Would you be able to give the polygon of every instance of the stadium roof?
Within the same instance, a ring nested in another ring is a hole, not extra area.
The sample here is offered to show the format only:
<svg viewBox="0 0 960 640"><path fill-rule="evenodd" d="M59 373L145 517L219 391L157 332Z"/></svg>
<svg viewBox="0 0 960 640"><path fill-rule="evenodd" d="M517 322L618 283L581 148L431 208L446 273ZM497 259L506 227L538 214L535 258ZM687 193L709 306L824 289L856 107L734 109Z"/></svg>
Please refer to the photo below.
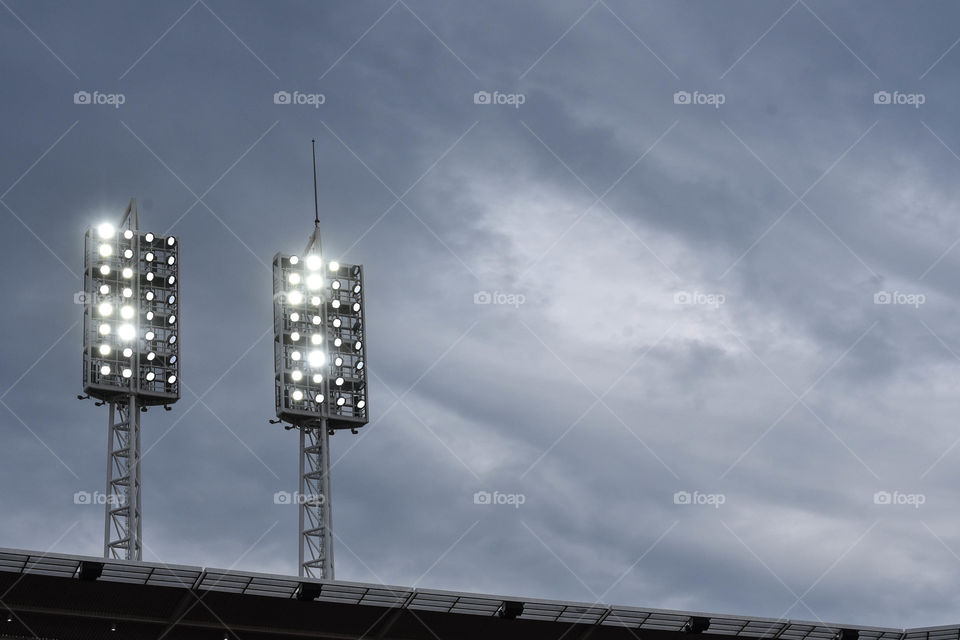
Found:
<svg viewBox="0 0 960 640"><path fill-rule="evenodd" d="M65 640L108 637L112 629L125 640L144 638L274 638L385 639L504 638L594 640L643 637L650 640L675 640L690 634L781 640L960 640L960 626L901 629L614 606L335 581L323 581L286 576L5 549L0 549L0 638L47 638Z"/></svg>

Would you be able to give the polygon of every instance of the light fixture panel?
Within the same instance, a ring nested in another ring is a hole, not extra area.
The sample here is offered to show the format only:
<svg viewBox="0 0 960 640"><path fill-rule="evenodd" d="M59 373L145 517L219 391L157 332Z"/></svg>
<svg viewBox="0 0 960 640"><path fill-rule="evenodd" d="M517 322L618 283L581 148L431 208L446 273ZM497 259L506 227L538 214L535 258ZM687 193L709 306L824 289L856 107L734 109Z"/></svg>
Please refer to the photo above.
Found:
<svg viewBox="0 0 960 640"><path fill-rule="evenodd" d="M83 311L83 387L86 394L107 401L135 395L141 405L170 404L180 399L180 322L179 239L128 229L115 230L108 224L87 230L85 235Z"/></svg>
<svg viewBox="0 0 960 640"><path fill-rule="evenodd" d="M303 424L327 418L328 427L334 429L357 428L369 422L366 370L362 267L325 261L318 253L302 256L279 254L274 258L275 398L277 417L292 424Z"/></svg>

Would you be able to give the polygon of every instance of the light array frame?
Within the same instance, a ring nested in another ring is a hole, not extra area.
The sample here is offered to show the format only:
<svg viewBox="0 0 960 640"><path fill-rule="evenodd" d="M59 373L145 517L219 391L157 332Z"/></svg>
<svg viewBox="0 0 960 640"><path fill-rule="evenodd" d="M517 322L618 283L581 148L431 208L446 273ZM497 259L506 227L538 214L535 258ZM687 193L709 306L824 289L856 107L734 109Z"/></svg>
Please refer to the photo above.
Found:
<svg viewBox="0 0 960 640"><path fill-rule="evenodd" d="M355 429L369 423L369 408L367 378L364 288L362 266L323 261L319 253L309 253L305 256L278 254L273 259L275 351L275 400L277 417L294 425L307 425L326 419L328 429Z"/></svg>
<svg viewBox="0 0 960 640"><path fill-rule="evenodd" d="M140 406L173 404L180 398L180 274L179 238L138 231L129 223L126 229L116 229L107 223L86 230L84 259L83 366L83 388L85 394L108 402L121 401L135 395Z"/></svg>

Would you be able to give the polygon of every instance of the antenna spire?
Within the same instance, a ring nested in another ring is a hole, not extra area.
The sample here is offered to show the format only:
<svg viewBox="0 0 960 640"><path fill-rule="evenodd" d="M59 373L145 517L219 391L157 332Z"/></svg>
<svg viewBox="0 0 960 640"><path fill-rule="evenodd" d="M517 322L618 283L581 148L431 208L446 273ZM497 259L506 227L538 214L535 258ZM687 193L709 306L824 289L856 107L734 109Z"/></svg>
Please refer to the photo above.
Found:
<svg viewBox="0 0 960 640"><path fill-rule="evenodd" d="M319 229L319 216L318 201L317 180L316 165L315 138L312 141L313 172L314 191L315 211L315 229Z"/></svg>

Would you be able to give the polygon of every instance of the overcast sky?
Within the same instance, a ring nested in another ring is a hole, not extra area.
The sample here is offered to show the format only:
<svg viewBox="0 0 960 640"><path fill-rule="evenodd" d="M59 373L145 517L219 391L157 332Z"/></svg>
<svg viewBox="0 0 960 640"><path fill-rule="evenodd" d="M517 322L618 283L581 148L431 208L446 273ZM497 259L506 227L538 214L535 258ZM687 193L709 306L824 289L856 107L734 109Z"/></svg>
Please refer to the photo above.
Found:
<svg viewBox="0 0 960 640"><path fill-rule="evenodd" d="M275 253L301 251L313 226L310 138L317 138L320 218L327 257L365 265L372 422L359 433L332 437L336 574L339 579L618 604L902 627L960 622L960 522L957 518L960 445L959 127L960 9L952 2L781 0L461 2L37 2L2 0L0 10L2 81L0 180L0 329L0 546L94 555L102 553L103 507L73 504L75 491L104 491L107 410L75 399L81 388L80 277L84 229L120 217L130 197L137 197L142 229L181 237L184 393L174 410L143 415L144 560L295 574L297 510L273 499L297 484L297 435L267 422L273 415L270 260ZM499 492L509 504L474 504L477 491ZM105 104L75 104L77 91Z"/></svg>

